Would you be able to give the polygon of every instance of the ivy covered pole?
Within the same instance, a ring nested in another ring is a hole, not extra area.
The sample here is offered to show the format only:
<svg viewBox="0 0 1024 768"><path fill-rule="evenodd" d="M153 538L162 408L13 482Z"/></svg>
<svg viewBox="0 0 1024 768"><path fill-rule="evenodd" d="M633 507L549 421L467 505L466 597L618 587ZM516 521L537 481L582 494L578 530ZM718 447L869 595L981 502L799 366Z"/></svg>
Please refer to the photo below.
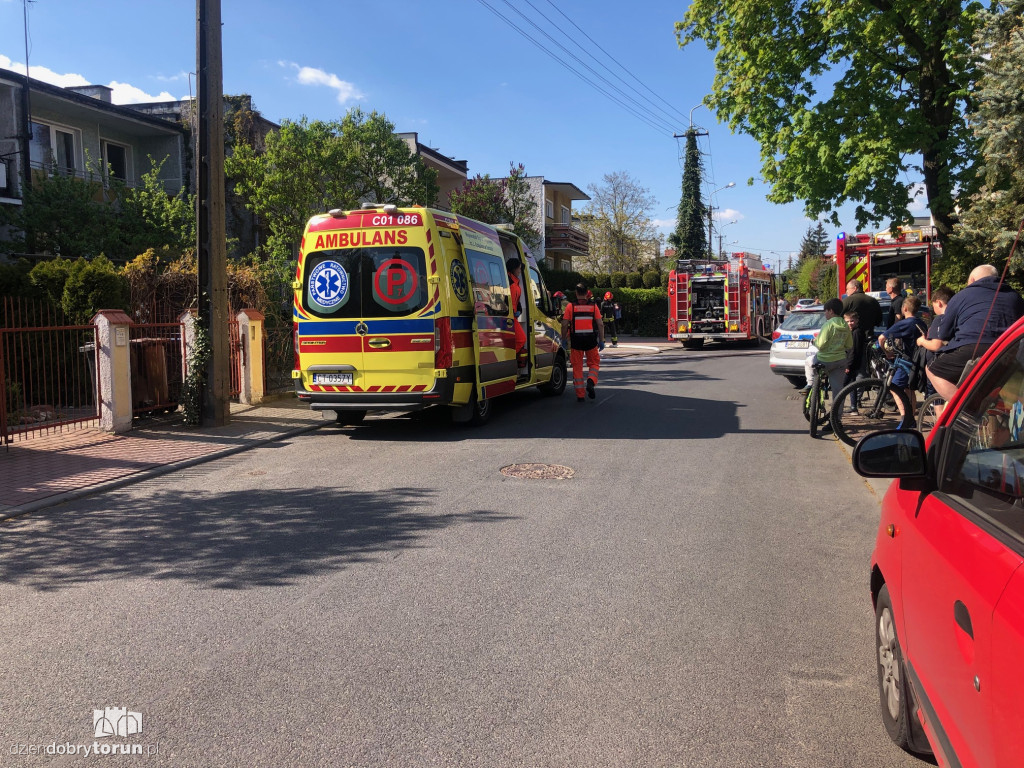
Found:
<svg viewBox="0 0 1024 768"><path fill-rule="evenodd" d="M209 351L202 402L202 424L212 426L227 424L229 416L228 400L230 351L228 342L224 157L223 112L223 91L220 0L197 0L198 145L197 153L197 252L199 291L199 323L208 335Z"/></svg>

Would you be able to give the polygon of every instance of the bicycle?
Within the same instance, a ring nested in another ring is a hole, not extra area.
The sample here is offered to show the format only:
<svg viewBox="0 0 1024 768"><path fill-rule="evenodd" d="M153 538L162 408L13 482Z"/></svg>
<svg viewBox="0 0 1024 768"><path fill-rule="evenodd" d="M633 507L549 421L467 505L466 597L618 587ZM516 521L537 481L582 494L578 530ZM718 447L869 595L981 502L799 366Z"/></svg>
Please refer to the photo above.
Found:
<svg viewBox="0 0 1024 768"><path fill-rule="evenodd" d="M933 429L942 410L946 404L946 398L937 393L933 393L926 398L918 411L917 420L918 428L921 433L926 435Z"/></svg>
<svg viewBox="0 0 1024 768"><path fill-rule="evenodd" d="M805 396L803 406L804 417L809 423L809 433L812 438L816 438L819 431L828 431L830 427L830 414L829 397L831 391L826 367L819 363L814 363L810 389Z"/></svg>
<svg viewBox="0 0 1024 768"><path fill-rule="evenodd" d="M903 388L892 386L892 379L899 368L907 369L913 363L903 351L898 351L892 360L886 359L884 376L860 379L849 384L840 391L832 404L831 417L832 428L837 437L850 446L855 446L861 438L872 432L909 426L913 422L914 414Z"/></svg>

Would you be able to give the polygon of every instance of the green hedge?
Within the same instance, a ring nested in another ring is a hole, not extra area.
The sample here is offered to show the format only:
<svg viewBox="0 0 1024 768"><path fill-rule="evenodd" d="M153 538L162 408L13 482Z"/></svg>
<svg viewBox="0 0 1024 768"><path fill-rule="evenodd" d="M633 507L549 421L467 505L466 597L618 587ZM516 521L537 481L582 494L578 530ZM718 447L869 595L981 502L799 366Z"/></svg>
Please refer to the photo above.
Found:
<svg viewBox="0 0 1024 768"><path fill-rule="evenodd" d="M614 291L615 299L622 307L623 317L619 330L622 335L636 334L641 336L662 337L667 336L668 303L666 290L659 288L619 288Z"/></svg>

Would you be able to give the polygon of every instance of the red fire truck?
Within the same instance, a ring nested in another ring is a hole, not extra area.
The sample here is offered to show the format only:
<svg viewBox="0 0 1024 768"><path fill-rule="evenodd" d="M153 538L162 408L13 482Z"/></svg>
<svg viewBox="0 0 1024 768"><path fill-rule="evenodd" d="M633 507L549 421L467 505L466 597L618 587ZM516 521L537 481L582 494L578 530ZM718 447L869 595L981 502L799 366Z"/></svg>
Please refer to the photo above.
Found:
<svg viewBox="0 0 1024 768"><path fill-rule="evenodd" d="M763 265L758 255L735 252L728 260L679 260L676 270L670 271L668 289L668 338L679 339L686 349L700 349L706 340L745 340L756 345L761 337L770 336L774 327L776 291L774 273Z"/></svg>
<svg viewBox="0 0 1024 768"><path fill-rule="evenodd" d="M866 292L884 292L887 279L893 277L897 278L917 295L924 295L926 307L930 301L931 275L933 261L941 257L941 248L933 227L926 226L918 229L904 228L895 236L888 231L877 234L852 234L840 233L837 238L836 255L839 295L845 295L847 281L858 280Z"/></svg>

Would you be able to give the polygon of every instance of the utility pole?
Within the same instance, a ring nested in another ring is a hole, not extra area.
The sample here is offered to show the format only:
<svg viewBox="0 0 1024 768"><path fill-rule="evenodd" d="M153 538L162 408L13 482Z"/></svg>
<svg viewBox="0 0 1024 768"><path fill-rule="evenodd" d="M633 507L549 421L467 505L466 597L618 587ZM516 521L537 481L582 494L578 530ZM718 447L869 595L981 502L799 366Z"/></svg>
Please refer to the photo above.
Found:
<svg viewBox="0 0 1024 768"><path fill-rule="evenodd" d="M202 421L205 426L221 426L229 421L228 394L230 348L228 343L224 155L223 122L223 90L221 14L220 0L197 0L197 93L198 129L197 164L197 250L199 293L199 322L208 334L210 353L203 396Z"/></svg>
<svg viewBox="0 0 1024 768"><path fill-rule="evenodd" d="M25 194L31 187L31 161L30 157L31 135L29 64L28 32L27 9L28 0L23 0L23 11L25 46L25 65L26 69L24 83L21 94L22 110L22 125L20 130L22 185L22 199L24 200Z"/></svg>

